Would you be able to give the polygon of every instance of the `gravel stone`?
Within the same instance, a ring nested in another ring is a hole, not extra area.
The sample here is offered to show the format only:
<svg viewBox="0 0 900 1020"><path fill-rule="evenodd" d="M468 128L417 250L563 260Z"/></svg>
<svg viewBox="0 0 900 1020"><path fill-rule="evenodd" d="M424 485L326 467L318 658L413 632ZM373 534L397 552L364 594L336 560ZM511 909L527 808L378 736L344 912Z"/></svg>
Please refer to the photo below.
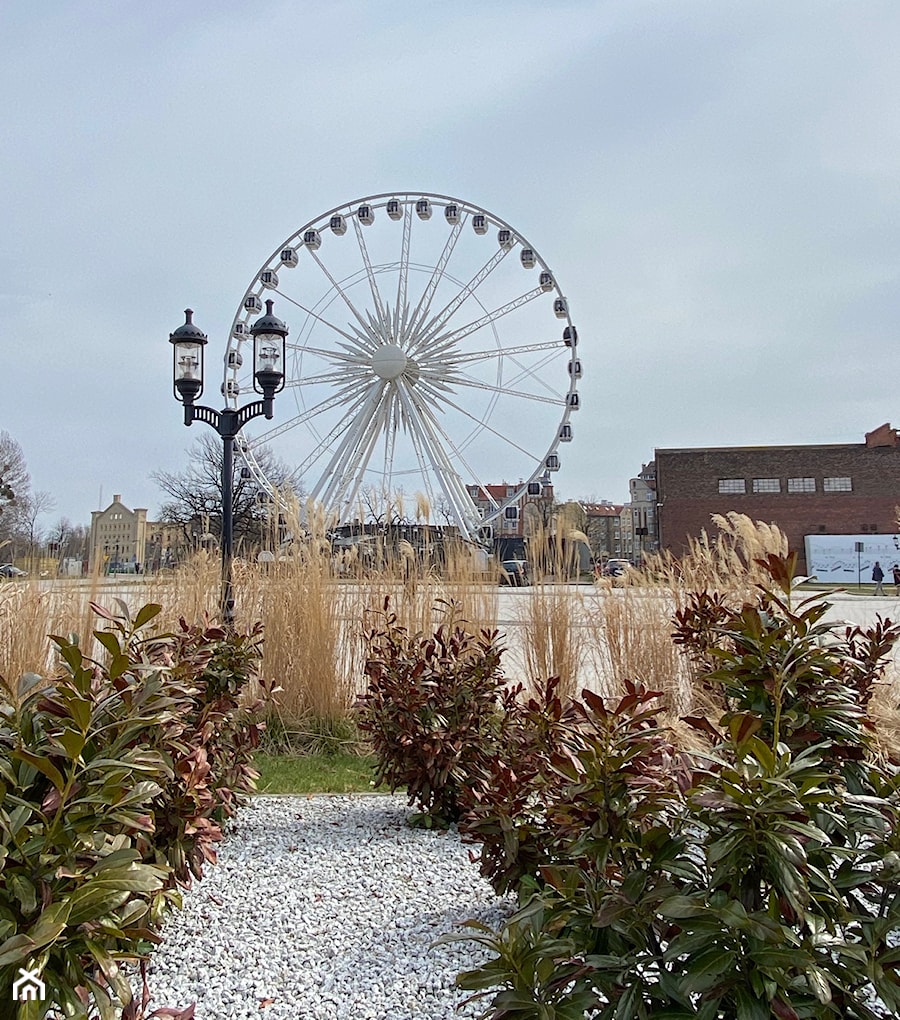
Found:
<svg viewBox="0 0 900 1020"><path fill-rule="evenodd" d="M218 863L185 894L183 909L167 918L161 946L151 955L148 978L153 1000L149 1010L162 1006L184 1007L196 1001L196 1020L246 1020L447 1020L478 1017L485 1004L459 1007L468 994L454 988L455 974L483 963L488 953L472 942L432 945L441 934L462 932L465 920L475 919L497 928L514 907L510 899L498 898L482 878L455 830L433 831L409 828L405 797L373 796L256 797L241 809L220 846Z"/></svg>

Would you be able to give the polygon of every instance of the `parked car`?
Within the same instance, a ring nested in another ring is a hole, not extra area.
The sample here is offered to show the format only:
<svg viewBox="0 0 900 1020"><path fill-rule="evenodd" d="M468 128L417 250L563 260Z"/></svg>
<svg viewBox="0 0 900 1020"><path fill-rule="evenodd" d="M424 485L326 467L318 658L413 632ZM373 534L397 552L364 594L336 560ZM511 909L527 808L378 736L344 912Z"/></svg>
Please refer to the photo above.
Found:
<svg viewBox="0 0 900 1020"><path fill-rule="evenodd" d="M10 578L14 578L27 576L27 573L19 568L10 563L0 565L0 576Z"/></svg>
<svg viewBox="0 0 900 1020"><path fill-rule="evenodd" d="M602 571L603 576L613 578L622 576L632 566L631 562L625 559L611 558L606 563Z"/></svg>
<svg viewBox="0 0 900 1020"><path fill-rule="evenodd" d="M500 582L501 585L517 586L524 586L530 584L530 580L527 563L523 560L508 560L501 563Z"/></svg>

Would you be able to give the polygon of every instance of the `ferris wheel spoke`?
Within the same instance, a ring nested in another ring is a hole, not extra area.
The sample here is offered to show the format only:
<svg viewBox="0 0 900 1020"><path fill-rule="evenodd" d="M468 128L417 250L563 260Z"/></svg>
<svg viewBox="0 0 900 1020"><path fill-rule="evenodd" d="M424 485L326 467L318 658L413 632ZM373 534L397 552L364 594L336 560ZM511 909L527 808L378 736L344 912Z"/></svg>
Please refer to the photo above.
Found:
<svg viewBox="0 0 900 1020"><path fill-rule="evenodd" d="M399 426L405 414L400 393L394 387L390 414L393 426L385 430L385 468L382 476L385 492L390 493L392 489L394 476L394 452ZM435 506L435 495L431 480L431 472L427 459L422 450L417 430L407 425L404 430L410 441L418 468L419 476L431 506Z"/></svg>
<svg viewBox="0 0 900 1020"><path fill-rule="evenodd" d="M368 421L362 431L354 452L353 464L347 462L347 467L338 478L339 483L332 498L331 506L340 505L339 523L343 523L355 502L361 488L369 462L383 432L386 415L389 413L391 400L386 388L381 389L379 407Z"/></svg>
<svg viewBox="0 0 900 1020"><path fill-rule="evenodd" d="M536 287L462 327L438 337L432 349L437 355L453 347L461 340L485 326L489 325L545 293L542 288Z"/></svg>
<svg viewBox="0 0 900 1020"><path fill-rule="evenodd" d="M510 249L500 248L460 290L455 297L422 328L416 330L416 338L410 349L411 354L416 353L437 333L459 308L502 262Z"/></svg>
<svg viewBox="0 0 900 1020"><path fill-rule="evenodd" d="M509 359L514 366L519 369L518 373L505 380L500 388L502 392L513 392L512 389L523 380L527 379L550 394L550 400L565 399L551 386L542 370L554 360L554 353L552 352L531 366L522 365L514 356ZM458 384L463 384L471 378L462 372L451 372L445 373L447 382L454 382ZM443 388L453 391L450 386L443 384ZM431 382L430 374L425 377Z"/></svg>
<svg viewBox="0 0 900 1020"><path fill-rule="evenodd" d="M327 506L333 506L336 494L343 488L348 465L359 447L362 437L373 418L381 398L383 384L380 380L371 384L363 404L352 418L344 417L345 431L344 437L311 493L311 498L322 502Z"/></svg>
<svg viewBox="0 0 900 1020"><path fill-rule="evenodd" d="M338 281L334 277L314 250L308 249L312 258L329 281L332 287L341 298L351 313L357 320L362 328L363 333L368 335L369 327ZM358 343L358 338L349 335L350 342L354 343Z"/></svg>
<svg viewBox="0 0 900 1020"><path fill-rule="evenodd" d="M520 354L535 353L541 351L558 351L560 344L558 340L521 345L505 348L499 347L466 353L457 353L440 356L436 359L450 367L454 367L459 364L495 359L499 357L509 357Z"/></svg>
<svg viewBox="0 0 900 1020"><path fill-rule="evenodd" d="M566 404L564 396L548 397L533 393L511 389L507 386L501 385L494 385L459 374L453 378L457 384L503 395L523 398L562 407Z"/></svg>
<svg viewBox="0 0 900 1020"><path fill-rule="evenodd" d="M324 456L330 451L337 440L346 434L346 415L323 437L318 437L318 444L312 452L298 464L297 473L302 477ZM354 407L347 413L352 414L356 408Z"/></svg>
<svg viewBox="0 0 900 1020"><path fill-rule="evenodd" d="M540 461L540 455L526 449L515 442L507 435L493 428L486 422L472 414L455 402L445 397L442 402L457 411L464 416L483 429L489 432L517 451L523 454L531 460Z"/></svg>
<svg viewBox="0 0 900 1020"><path fill-rule="evenodd" d="M331 451L336 441L347 437L348 422L352 421L368 396L368 388L364 392L358 393L345 409L345 414L335 423L327 434L323 437L311 428L316 440L316 446L298 467L298 471L304 474Z"/></svg>
<svg viewBox="0 0 900 1020"><path fill-rule="evenodd" d="M429 427L426 432L434 437L442 437L451 451L455 454L458 461L464 467L471 477L472 481L481 484L478 474L472 466L467 461L463 453L452 440L435 415L431 406L416 394L411 399L422 421L428 423ZM441 450L440 455L460 487L467 500L469 499L468 492L453 465ZM440 442L437 447L440 451Z"/></svg>
<svg viewBox="0 0 900 1020"><path fill-rule="evenodd" d="M352 369L339 370L316 375L311 375L289 380L285 384L284 389L293 388L300 388L307 386L318 385L324 383L335 383L339 380L346 380L348 377L362 379L364 371L361 366L355 371Z"/></svg>
<svg viewBox="0 0 900 1020"><path fill-rule="evenodd" d="M283 388L298 391L309 386L327 384L332 386L335 390L343 393L356 387L367 385L371 380L371 375L360 368L354 366L341 371L334 371L318 375L302 376L289 380Z"/></svg>
<svg viewBox="0 0 900 1020"><path fill-rule="evenodd" d="M285 345L287 351L297 355L310 355L325 360L337 362L343 365L347 365L364 367L370 364L370 354L363 349L359 343L354 346L336 340L336 343L340 349L330 349L289 342Z"/></svg>
<svg viewBox="0 0 900 1020"><path fill-rule="evenodd" d="M409 328L404 333L404 340L415 332L419 325L429 313L432 301L438 285L443 277L450 259L461 233L463 225L467 218L467 214L463 212L457 223L453 225L428 281L412 314L409 319Z"/></svg>
<svg viewBox="0 0 900 1020"><path fill-rule="evenodd" d="M387 328L388 321L375 276L363 233L363 229L358 218L354 217L353 223L359 249L363 260L371 291L380 324L380 332Z"/></svg>
<svg viewBox="0 0 900 1020"><path fill-rule="evenodd" d="M389 489L393 473L393 463L395 450L397 429L389 426L384 432L384 447L383 470L382 474Z"/></svg>
<svg viewBox="0 0 900 1020"><path fill-rule="evenodd" d="M276 290L280 297L301 310L306 314L322 324L345 338L353 344L356 344L356 338L352 335L288 295L279 289ZM287 346L295 346L290 344Z"/></svg>
<svg viewBox="0 0 900 1020"><path fill-rule="evenodd" d="M341 392L331 395L323 400L302 412L297 416L288 421L259 434L256 438L257 443L267 443L276 438L307 422L317 415L329 410L343 403L347 396Z"/></svg>
<svg viewBox="0 0 900 1020"><path fill-rule="evenodd" d="M342 507L339 517L340 523L344 523L359 495L371 457L378 445L379 437L379 427L372 427L366 439L366 443L358 460L357 468L350 479L349 488L345 490L341 503ZM387 504L392 494L383 487L382 494Z"/></svg>
<svg viewBox="0 0 900 1020"><path fill-rule="evenodd" d="M401 256L398 274L397 296L395 310L396 318L395 335L399 340L405 335L406 323L406 317L408 310L407 292L408 288L409 261L412 218L412 210L410 204L404 207L403 227L401 245Z"/></svg>
<svg viewBox="0 0 900 1020"><path fill-rule="evenodd" d="M426 496L431 507L437 507L437 502L434 491L431 484L431 473L428 469L427 464L427 458L422 448L418 433L415 429L409 432L421 478L426 492Z"/></svg>
<svg viewBox="0 0 900 1020"><path fill-rule="evenodd" d="M476 531L480 518L466 486L449 460L443 453L444 445L454 453L457 460L466 470L471 481L483 491L495 510L499 510L499 504L491 494L489 488L478 472L467 460L462 449L455 444L446 430L434 414L431 408L422 401L416 400L416 405L420 412L422 420L429 426L426 431L431 435L441 458L448 466L454 480L455 487L464 506L470 511L467 516L476 521Z"/></svg>
<svg viewBox="0 0 900 1020"><path fill-rule="evenodd" d="M442 449L429 421L426 410L403 383L397 390L405 407L408 426L417 432L422 448L440 487L448 501L453 515L460 530L465 536L471 538L477 512L455 469Z"/></svg>
<svg viewBox="0 0 900 1020"><path fill-rule="evenodd" d="M532 366L524 366L514 358L510 359L514 365L520 369L519 373L508 380L508 386L515 386L523 379L530 379L553 397L558 397L558 391L554 390L541 370L552 362L553 358L552 353Z"/></svg>

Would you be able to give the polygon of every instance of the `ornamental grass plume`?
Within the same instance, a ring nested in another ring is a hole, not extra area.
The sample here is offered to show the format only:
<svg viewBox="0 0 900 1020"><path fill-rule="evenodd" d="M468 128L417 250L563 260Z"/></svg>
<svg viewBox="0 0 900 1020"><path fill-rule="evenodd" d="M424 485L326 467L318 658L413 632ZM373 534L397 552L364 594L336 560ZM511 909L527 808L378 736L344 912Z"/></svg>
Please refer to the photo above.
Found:
<svg viewBox="0 0 900 1020"><path fill-rule="evenodd" d="M718 530L711 538L704 528L699 538L687 538L687 552L677 559L670 551L646 555L641 568L629 575L630 583L646 587L660 587L669 591L679 607L682 603L684 592L701 590L722 592L735 597L742 597L767 579L760 563L770 554L785 556L788 551L787 537L776 525L753 520L746 515L731 511L724 515L712 514L711 521Z"/></svg>
<svg viewBox="0 0 900 1020"><path fill-rule="evenodd" d="M521 630L521 641L524 664L529 684L534 688L550 677L559 677L559 694L564 697L574 696L579 689L582 672L589 655L589 637L584 624L585 601L581 592L540 581L516 602L516 617Z"/></svg>

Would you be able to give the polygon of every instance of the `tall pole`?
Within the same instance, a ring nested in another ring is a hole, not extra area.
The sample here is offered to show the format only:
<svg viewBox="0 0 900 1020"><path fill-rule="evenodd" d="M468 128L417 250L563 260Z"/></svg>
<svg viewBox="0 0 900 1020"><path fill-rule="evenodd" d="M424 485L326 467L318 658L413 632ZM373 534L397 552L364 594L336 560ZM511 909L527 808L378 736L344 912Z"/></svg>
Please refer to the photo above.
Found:
<svg viewBox="0 0 900 1020"><path fill-rule="evenodd" d="M233 462L234 436L226 433L223 437L222 492L222 507L223 511L221 539L222 567L222 617L225 627L230 630L233 626L234 618L234 603L232 579L233 544Z"/></svg>
<svg viewBox="0 0 900 1020"><path fill-rule="evenodd" d="M224 407L221 411L196 403L203 390L203 350L209 338L192 322L192 309L185 309L185 323L170 334L169 340L173 346L174 390L176 397L184 405L184 425L189 426L198 419L212 426L223 440L222 475L221 479L222 519L221 537L222 571L221 613L224 627L230 631L234 622L234 600L232 576L234 515L233 510L233 471L235 438L245 424L258 416L273 418L273 397L284 386L284 374L281 368L285 358L285 340L289 328L272 313L273 300L266 300L267 311L250 329L254 344L254 388L263 398L239 408Z"/></svg>

